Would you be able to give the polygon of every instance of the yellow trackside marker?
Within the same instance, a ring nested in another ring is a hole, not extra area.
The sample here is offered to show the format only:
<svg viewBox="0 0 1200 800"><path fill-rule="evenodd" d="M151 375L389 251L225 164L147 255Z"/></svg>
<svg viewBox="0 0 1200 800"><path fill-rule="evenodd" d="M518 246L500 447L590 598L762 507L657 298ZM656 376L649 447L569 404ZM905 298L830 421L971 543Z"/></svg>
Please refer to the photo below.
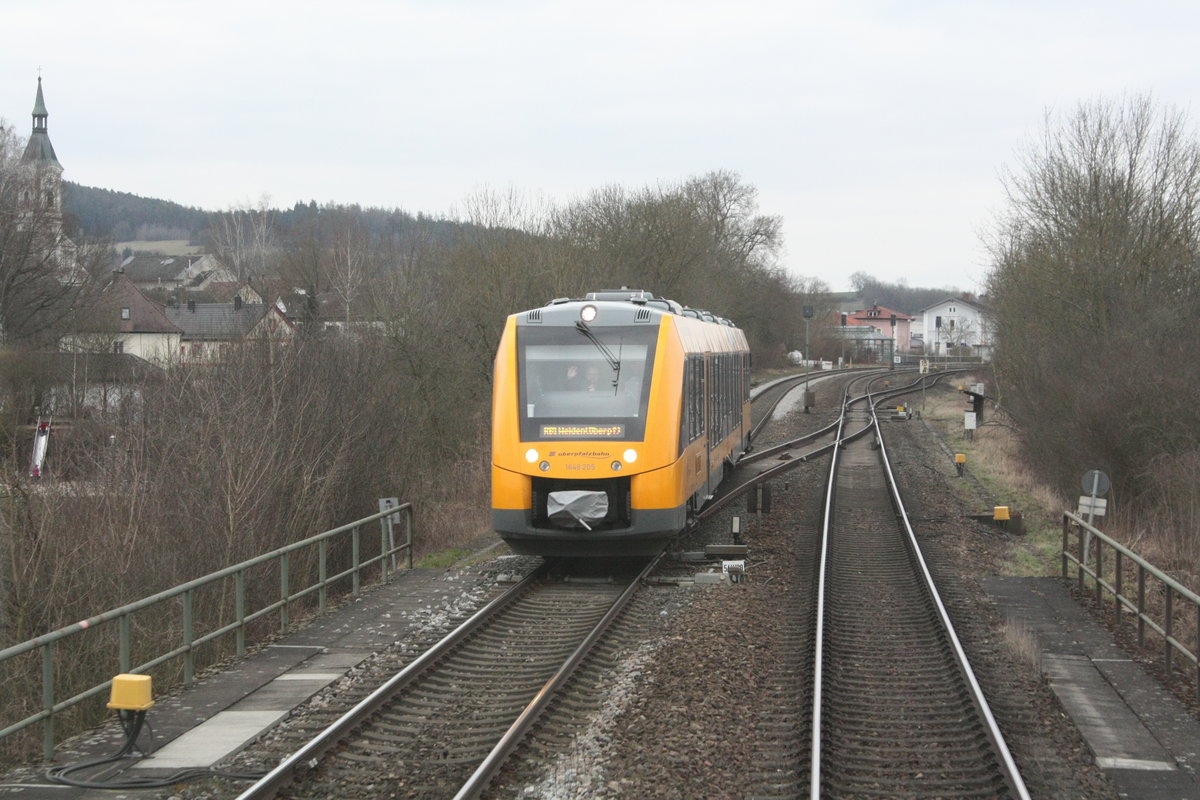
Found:
<svg viewBox="0 0 1200 800"><path fill-rule="evenodd" d="M1006 521L1010 519L1010 510L1008 506L995 506L993 514L993 519L997 521Z"/></svg>

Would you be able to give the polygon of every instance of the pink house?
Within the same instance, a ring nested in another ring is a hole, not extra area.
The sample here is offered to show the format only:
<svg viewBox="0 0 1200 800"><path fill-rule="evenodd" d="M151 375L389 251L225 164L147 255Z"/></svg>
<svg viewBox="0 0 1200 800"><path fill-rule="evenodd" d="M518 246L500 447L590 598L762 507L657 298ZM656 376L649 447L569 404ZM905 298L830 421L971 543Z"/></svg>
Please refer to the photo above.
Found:
<svg viewBox="0 0 1200 800"><path fill-rule="evenodd" d="M895 353L907 352L910 348L911 336L911 325L915 317L878 305L874 305L869 308L856 311L852 314L847 315L847 324L870 325L882 332L883 337L895 339Z"/></svg>

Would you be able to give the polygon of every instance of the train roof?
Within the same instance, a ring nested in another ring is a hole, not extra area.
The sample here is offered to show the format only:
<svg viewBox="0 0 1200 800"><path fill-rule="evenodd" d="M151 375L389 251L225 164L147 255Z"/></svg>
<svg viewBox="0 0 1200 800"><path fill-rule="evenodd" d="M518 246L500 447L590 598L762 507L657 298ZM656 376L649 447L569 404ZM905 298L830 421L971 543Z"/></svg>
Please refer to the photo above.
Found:
<svg viewBox="0 0 1200 800"><path fill-rule="evenodd" d="M732 321L703 310L686 307L673 300L656 296L646 290L621 288L596 291L586 293L583 298L571 298L565 297L553 299L546 304L545 308L571 303L605 302L620 303L628 303L646 310L639 317L651 312L656 312L660 315L666 313L693 318L712 323L733 327L737 327ZM539 309L527 313L532 316Z"/></svg>

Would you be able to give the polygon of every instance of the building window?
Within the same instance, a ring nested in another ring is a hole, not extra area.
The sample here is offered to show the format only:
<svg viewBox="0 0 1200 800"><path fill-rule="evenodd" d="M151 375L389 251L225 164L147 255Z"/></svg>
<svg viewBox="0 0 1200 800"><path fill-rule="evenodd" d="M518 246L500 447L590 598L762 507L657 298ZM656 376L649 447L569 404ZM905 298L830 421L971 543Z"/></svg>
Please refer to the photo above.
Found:
<svg viewBox="0 0 1200 800"><path fill-rule="evenodd" d="M124 351L124 342L121 340L116 340L113 344L113 350L114 354L122 354Z"/></svg>
<svg viewBox="0 0 1200 800"><path fill-rule="evenodd" d="M130 320L131 316L130 308L126 307L122 307L120 312L121 320Z"/></svg>

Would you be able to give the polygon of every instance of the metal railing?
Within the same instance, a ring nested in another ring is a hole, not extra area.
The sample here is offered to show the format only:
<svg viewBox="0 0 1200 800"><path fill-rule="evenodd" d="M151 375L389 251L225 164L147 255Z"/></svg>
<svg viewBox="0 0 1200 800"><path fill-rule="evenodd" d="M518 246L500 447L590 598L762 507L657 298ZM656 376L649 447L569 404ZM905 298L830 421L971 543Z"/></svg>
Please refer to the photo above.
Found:
<svg viewBox="0 0 1200 800"><path fill-rule="evenodd" d="M1181 614L1190 605L1195 627L1196 642L1200 643L1200 596L1190 590L1070 511L1063 514L1062 543L1062 577L1069 580L1070 563L1076 564L1078 588L1083 591L1089 578L1093 586L1097 606L1103 609L1105 592L1113 597L1113 610L1118 626L1125 612L1133 613L1136 617L1138 645L1144 646L1147 627L1162 637L1166 674L1172 674L1174 654L1178 653L1195 667L1196 690L1200 693L1200 658L1175 635L1183 629L1176 606L1182 604ZM1124 574L1130 569L1136 569L1135 587L1128 587ZM1105 550L1111 550L1113 555L1111 567L1106 562ZM1076 533L1074 552L1071 552L1070 533ZM1157 618L1150 613L1161 605L1161 615ZM1148 581L1157 581L1157 588L1147 587ZM1148 598L1154 600L1157 595L1161 600L1148 603ZM1084 544L1090 538L1092 545Z"/></svg>
<svg viewBox="0 0 1200 800"><path fill-rule="evenodd" d="M365 571L377 572L378 582L384 582L397 568L397 554L407 550L407 568L413 567L413 505L405 503L286 546L5 649L0 651L0 663L40 650L41 674L41 710L0 730L0 740L41 721L43 728L43 757L51 760L56 745L54 716L110 689L112 678L62 700L56 697L56 664L58 653L74 643L78 650L85 641L74 637L93 636L114 621L118 627L117 673L143 673L182 656L183 683L190 686L194 681L197 649L220 638L233 634L237 656L245 656L247 626L255 621L277 613L280 632L289 630L291 605L316 593L319 612L327 611L330 586L348 579L351 594L359 596ZM131 664L135 641L133 630L136 613L179 599L177 625L181 635L178 645L141 663ZM198 590L216 585L224 590L232 580L233 620L197 637L195 630L195 602ZM251 569L269 564L278 575L278 598L255 610L247 610L247 575ZM315 547L316 574L312 583L300 588L293 587L292 562L306 553L311 559ZM376 521L380 523L378 553L362 559L362 528ZM331 559L330 547L345 549L348 540L347 567L329 575L330 564L343 559ZM405 540L396 545L395 527L403 517Z"/></svg>

